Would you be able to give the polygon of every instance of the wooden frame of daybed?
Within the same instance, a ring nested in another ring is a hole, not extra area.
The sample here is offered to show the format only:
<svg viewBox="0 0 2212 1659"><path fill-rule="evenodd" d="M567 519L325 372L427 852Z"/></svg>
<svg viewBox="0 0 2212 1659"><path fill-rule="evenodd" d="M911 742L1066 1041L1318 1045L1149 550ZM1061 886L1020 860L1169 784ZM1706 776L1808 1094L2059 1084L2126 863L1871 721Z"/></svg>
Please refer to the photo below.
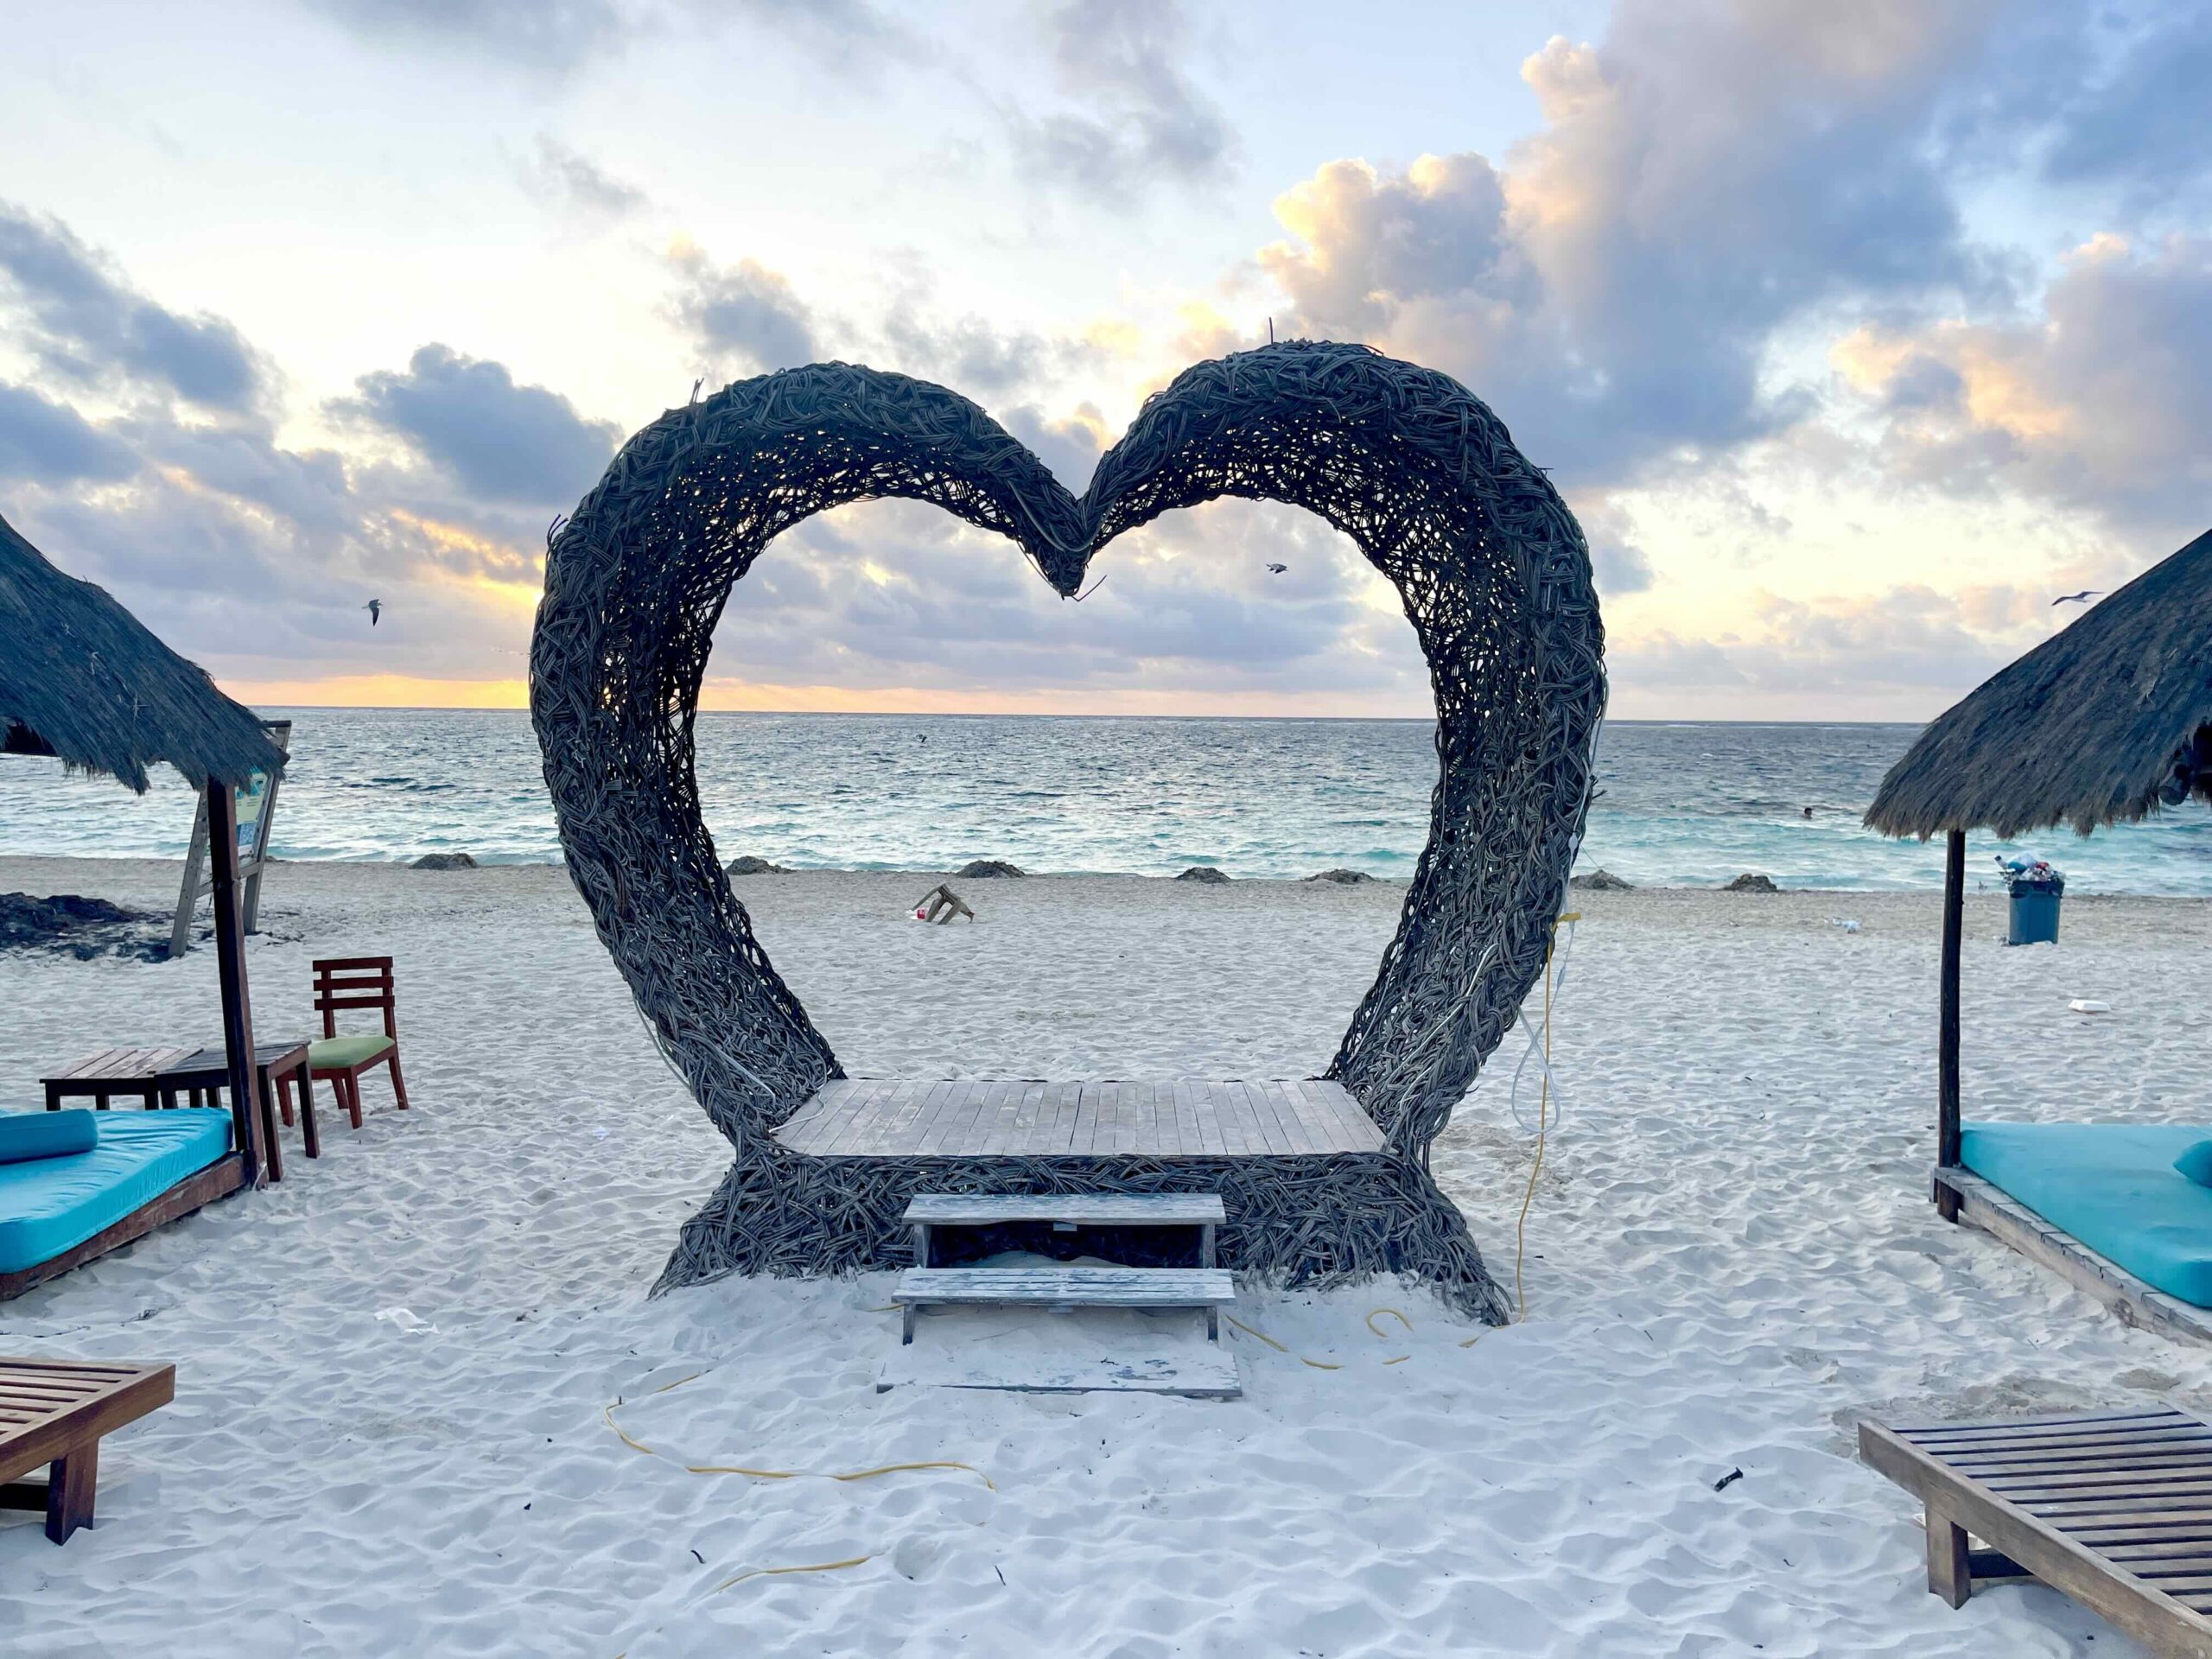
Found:
<svg viewBox="0 0 2212 1659"><path fill-rule="evenodd" d="M2056 1226L1962 1165L1961 1154L1960 1058L1960 992L1965 880L1965 832L1955 829L1948 832L1940 985L1939 1031L1939 1139L1937 1164L1932 1177L1932 1198L1944 1220L1974 1225L2023 1255L2052 1270L2131 1326L2185 1341L2212 1344L2212 1311L2199 1309L2164 1293Z"/></svg>
<svg viewBox="0 0 2212 1659"><path fill-rule="evenodd" d="M0 1274L0 1302L12 1299L34 1287L123 1246L236 1190L264 1185L267 1176L250 1006L245 988L234 799L229 785L212 779L204 791L213 864L213 886L219 971L234 1143L232 1151L184 1179L92 1237L57 1256L15 1273Z"/></svg>

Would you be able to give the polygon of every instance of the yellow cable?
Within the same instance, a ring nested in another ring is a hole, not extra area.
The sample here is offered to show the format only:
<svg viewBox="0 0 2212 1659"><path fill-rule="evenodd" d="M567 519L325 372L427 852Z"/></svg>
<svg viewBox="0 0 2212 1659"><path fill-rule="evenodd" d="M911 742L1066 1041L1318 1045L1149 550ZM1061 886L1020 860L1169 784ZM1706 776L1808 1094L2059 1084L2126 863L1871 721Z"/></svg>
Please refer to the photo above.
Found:
<svg viewBox="0 0 2212 1659"><path fill-rule="evenodd" d="M1287 1354L1291 1351L1281 1343L1230 1315L1224 1313L1222 1317L1227 1323L1251 1335L1278 1351Z"/></svg>
<svg viewBox="0 0 2212 1659"><path fill-rule="evenodd" d="M967 1463L952 1460L922 1460L897 1463L855 1471L815 1471L772 1470L739 1466L679 1465L686 1472L701 1475L730 1474L772 1480L817 1478L849 1483L899 1472L941 1469L974 1472L993 1492L998 1490L986 1471ZM629 1435L613 1417L613 1410L625 1402L619 1400L603 1408L603 1420L626 1446L645 1455L659 1459L663 1453ZM705 1374L696 1373L653 1390L654 1394L665 1393Z"/></svg>
<svg viewBox="0 0 2212 1659"><path fill-rule="evenodd" d="M715 1586L712 1593L717 1593L747 1580L762 1576L774 1576L841 1570L857 1567L872 1560L873 1556L864 1555L835 1562L751 1569L731 1577Z"/></svg>
<svg viewBox="0 0 2212 1659"><path fill-rule="evenodd" d="M1386 1314L1396 1318L1410 1335L1414 1329L1410 1320L1403 1313L1394 1307L1382 1307L1370 1311L1366 1317L1366 1323L1370 1331L1380 1338L1385 1334L1376 1324L1376 1318Z"/></svg>
<svg viewBox="0 0 2212 1659"><path fill-rule="evenodd" d="M1516 1322L1525 1322L1526 1309L1523 1273L1526 1224L1540 1175L1547 1143L1550 1071L1552 1010L1552 965L1559 925L1580 920L1580 912L1569 912L1556 918L1548 942L1544 967L1543 1052L1545 1063L1540 1089L1539 1127L1536 1147L1529 1183L1516 1224L1516 1292L1517 1309Z"/></svg>

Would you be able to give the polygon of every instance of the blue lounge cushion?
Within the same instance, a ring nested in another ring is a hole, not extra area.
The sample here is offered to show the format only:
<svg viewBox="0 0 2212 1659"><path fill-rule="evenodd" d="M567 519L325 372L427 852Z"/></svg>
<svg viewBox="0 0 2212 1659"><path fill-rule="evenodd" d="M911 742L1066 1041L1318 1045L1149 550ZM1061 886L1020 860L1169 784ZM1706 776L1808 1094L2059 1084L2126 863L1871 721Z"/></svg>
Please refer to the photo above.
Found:
<svg viewBox="0 0 2212 1659"><path fill-rule="evenodd" d="M57 1257L108 1228L190 1176L224 1158L232 1149L232 1116L226 1109L188 1108L156 1111L116 1110L94 1114L98 1141L90 1151L0 1165L0 1273L17 1273Z"/></svg>
<svg viewBox="0 0 2212 1659"><path fill-rule="evenodd" d="M0 1165L29 1161L92 1150L97 1141L94 1112L90 1109L76 1109L18 1113L0 1116Z"/></svg>
<svg viewBox="0 0 2212 1659"><path fill-rule="evenodd" d="M2200 1185L2212 1186L2212 1140L2204 1140L2193 1144L2175 1160L2174 1167L2186 1178Z"/></svg>
<svg viewBox="0 0 2212 1659"><path fill-rule="evenodd" d="M1963 1124L1961 1158L1965 1166L2059 1229L2159 1290L2196 1306L2212 1307L2212 1188L2189 1178L2176 1165L2197 1145L2212 1140L2212 1128L2192 1126L2058 1123Z"/></svg>

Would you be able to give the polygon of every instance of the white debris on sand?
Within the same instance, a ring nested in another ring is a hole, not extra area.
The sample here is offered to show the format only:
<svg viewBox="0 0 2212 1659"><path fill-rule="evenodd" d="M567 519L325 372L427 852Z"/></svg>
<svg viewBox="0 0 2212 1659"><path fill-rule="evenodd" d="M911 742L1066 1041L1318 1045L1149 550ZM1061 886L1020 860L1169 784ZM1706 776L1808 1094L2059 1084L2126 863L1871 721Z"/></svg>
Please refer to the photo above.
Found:
<svg viewBox="0 0 2212 1659"><path fill-rule="evenodd" d="M1996 1587L1955 1613L1926 1593L1914 1507L1852 1455L1855 1418L2212 1399L2212 1356L2119 1325L2059 1281L1929 1207L1937 909L1935 895L1852 895L1860 934L1832 927L1833 893L1588 893L1554 1050L1567 1097L1529 1220L1528 1323L1482 1331L1402 1282L1294 1294L1249 1285L1224 1330L1245 1390L1235 1402L874 1388L899 1329L886 1274L822 1282L736 1281L646 1300L677 1227L715 1185L728 1149L657 1056L561 869L490 868L432 882L389 866L274 866L251 969L260 1036L307 1033L311 957L393 953L413 1112L399 1115L374 1077L358 1135L323 1095L323 1159L306 1161L292 1131L283 1185L231 1199L0 1308L0 1351L178 1363L177 1402L106 1442L98 1527L56 1549L29 1514L0 1521L0 1645L11 1656L917 1654L1211 1655L2132 1655L2127 1640L2049 1590ZM1301 1076L1322 1070L1395 925L1401 885L1036 877L999 884L975 928L913 927L911 876L798 874L744 887L762 939L855 1074ZM2071 898L2058 950L2004 950L2001 897L1970 901L1965 986L1968 1116L2191 1121L2212 1013L2211 903ZM213 1039L215 963L204 949L182 963L0 955L0 1108L36 1109L41 1071L106 1042ZM1515 1039L1437 1147L1436 1170L1505 1283L1531 1149L1504 1100ZM158 909L176 890L173 863L0 860L0 888L86 893ZM2120 1010L2096 1020L2048 1017L2084 983ZM961 1465L830 1480L901 1462Z"/></svg>

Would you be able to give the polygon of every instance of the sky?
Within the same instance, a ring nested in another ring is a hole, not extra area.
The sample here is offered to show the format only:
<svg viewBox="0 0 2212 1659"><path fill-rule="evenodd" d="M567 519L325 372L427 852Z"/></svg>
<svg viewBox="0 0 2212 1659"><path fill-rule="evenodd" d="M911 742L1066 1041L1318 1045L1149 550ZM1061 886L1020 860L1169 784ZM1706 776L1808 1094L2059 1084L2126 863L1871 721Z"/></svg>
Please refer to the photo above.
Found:
<svg viewBox="0 0 2212 1659"><path fill-rule="evenodd" d="M831 358L928 378L975 398L1078 490L1102 449L1181 367L1277 337L1358 340L1460 378L1551 474L1587 535L1603 605L1616 718L1924 720L2079 612L2057 594L2116 587L2212 524L2212 7L1975 0L1622 0L1610 5L810 0L244 0L195 7L76 0L15 15L0 72L0 514L251 702L519 707L547 524L587 492L626 435L704 386ZM842 508L788 531L732 594L708 671L709 708L1420 716L1430 709L1426 667L1395 595L1351 543L1295 508L1229 501L1174 514L1103 552L1082 605L1057 599L1009 545L913 502Z"/></svg>

